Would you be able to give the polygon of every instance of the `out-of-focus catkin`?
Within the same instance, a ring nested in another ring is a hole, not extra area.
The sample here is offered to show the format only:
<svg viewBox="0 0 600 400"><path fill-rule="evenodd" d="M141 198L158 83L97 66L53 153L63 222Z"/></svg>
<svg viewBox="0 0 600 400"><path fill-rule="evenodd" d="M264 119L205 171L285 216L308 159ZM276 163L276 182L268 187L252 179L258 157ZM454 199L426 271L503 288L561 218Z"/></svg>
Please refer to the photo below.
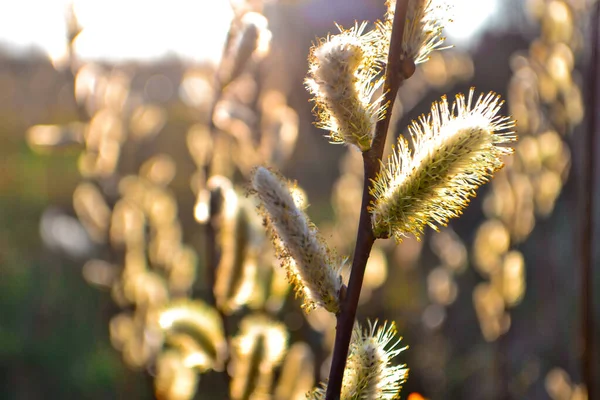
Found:
<svg viewBox="0 0 600 400"><path fill-rule="evenodd" d="M264 315L252 315L243 319L240 325L240 333L233 339L231 396L232 400L253 399L269 399L273 376L273 371L280 364L287 349L288 334L283 324L272 320Z"/></svg>
<svg viewBox="0 0 600 400"><path fill-rule="evenodd" d="M217 311L200 300L188 301L181 300L170 304L160 313L158 321L165 335L165 340L174 347L179 348L184 355L183 364L189 368L196 368L200 371L211 369L222 371L227 352L227 343L223 331L221 319Z"/></svg>
<svg viewBox="0 0 600 400"><path fill-rule="evenodd" d="M373 182L372 190L375 200L371 206L373 229L377 237L387 237L393 235L399 241L409 233L419 238L427 225L435 229L440 225L446 225L449 219L460 215L479 186L489 180L494 172L504 166L500 156L513 153L513 149L501 145L517 140L512 129L516 123L509 117L498 115L502 104L498 95L491 93L480 96L473 106L473 88L467 99L462 95L457 95L451 110L445 96L439 103L434 103L428 116L422 116L409 127L413 146L412 151L403 136L398 139L398 146L380 173Z"/></svg>
<svg viewBox="0 0 600 400"><path fill-rule="evenodd" d="M295 288L297 293L303 294L305 299L304 308L309 310L318 305L333 313L337 313L340 307L339 302L339 292L342 286L340 271L343 261L332 251L318 234L316 227L311 223L307 216L296 204L287 184L266 168L258 167L255 171L252 178L252 186L259 198L266 213L267 222L276 243L276 247L282 247L280 256L288 273L288 278ZM283 246L279 246L279 240Z"/></svg>
<svg viewBox="0 0 600 400"><path fill-rule="evenodd" d="M292 345L285 358L283 365L282 370L275 392L275 400L302 400L306 399L306 394L314 385L314 356L309 345L302 342L298 342Z"/></svg>
<svg viewBox="0 0 600 400"><path fill-rule="evenodd" d="M111 217L111 211L102 194L96 185L89 183L81 183L76 189L73 195L73 203L76 213L89 235L96 241L101 243L105 241L108 230Z"/></svg>
<svg viewBox="0 0 600 400"><path fill-rule="evenodd" d="M226 53L227 58L223 61L224 67L219 72L219 77L221 85L225 86L239 77L246 67L249 62L252 58L259 59L263 58L269 51L271 37L272 35L268 28L268 21L262 14L255 12L247 12L241 17L239 31L237 36Z"/></svg>
<svg viewBox="0 0 600 400"><path fill-rule="evenodd" d="M185 364L183 355L175 350L170 350L159 354L156 363L156 376L154 380L155 390L156 397L160 400L185 400L192 399L196 391L199 378L195 371L187 367Z"/></svg>
<svg viewBox="0 0 600 400"><path fill-rule="evenodd" d="M238 207L232 216L223 220L220 226L219 239L221 246L221 256L217 269L214 290L217 305L225 314L231 314L249 302L254 291L258 272L258 258L261 246L264 240L264 232L258 221L258 228L253 220L257 218L251 203L246 199L240 198Z"/></svg>

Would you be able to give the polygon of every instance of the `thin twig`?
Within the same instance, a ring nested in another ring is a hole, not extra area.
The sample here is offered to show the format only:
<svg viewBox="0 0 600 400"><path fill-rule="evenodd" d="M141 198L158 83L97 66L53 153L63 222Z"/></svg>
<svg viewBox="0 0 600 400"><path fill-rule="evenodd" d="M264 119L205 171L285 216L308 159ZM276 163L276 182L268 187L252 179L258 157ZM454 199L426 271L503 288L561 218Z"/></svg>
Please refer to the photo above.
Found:
<svg viewBox="0 0 600 400"><path fill-rule="evenodd" d="M214 289L216 281L216 272L221 255L217 246L216 237L215 217L214 212L215 208L210 198L209 203L209 213L208 220L204 224L204 248L206 275L206 283L208 287L208 303L218 311L221 317L225 336L228 334L227 330L226 317L217 305ZM208 112L208 130L212 141L214 142L216 137L219 133L216 125L214 121L215 112L223 94L226 85L222 80L220 76L220 66L216 71L213 78L214 92L214 96ZM212 158L205 160L202 173L205 186L212 174ZM227 37L222 49L220 65L222 66L232 39L232 34L231 29L227 32Z"/></svg>
<svg viewBox="0 0 600 400"><path fill-rule="evenodd" d="M208 299L208 303L218 309L213 289L216 281L216 271L220 256L216 241L216 234L214 217L213 212L214 209L213 204L209 204L209 219L204 224L204 233L205 239L204 248L206 275L206 283L209 288ZM214 140L218 133L214 121L214 115L216 107L222 93L222 85L217 81L217 87L215 90L215 97L209 111L209 131L212 139ZM212 160L206 160L203 170L205 184L212 174L211 168Z"/></svg>
<svg viewBox="0 0 600 400"><path fill-rule="evenodd" d="M370 194L371 180L375 178L380 168L380 162L382 158L393 105L399 88L405 77L403 72L407 70L406 64L413 61L401 60L401 48L408 4L408 0L397 0L392 28L384 88L385 97L383 101L388 107L385 117L377 123L371 148L363 153L364 177L362 202L356 243L348 288L342 299L341 310L337 317L336 335L330 372L326 395L326 400L335 400L340 398L343 376L345 367L360 294L368 258L375 239L371 223L371 217L368 209L374 197Z"/></svg>
<svg viewBox="0 0 600 400"><path fill-rule="evenodd" d="M221 256L217 243L217 237L216 224L214 212L215 206L211 195L209 206L209 219L204 224L204 246L203 250L205 259L206 277L206 283L208 287L207 302L216 309L221 318L223 331L225 338L229 335L227 323L227 317L217 305L214 289L216 281L216 275L218 266ZM223 88L217 78L217 87L215 91L215 97L209 111L209 130L210 134L213 139L217 136L218 132L214 122L214 115L217 104L223 92ZM212 174L211 168L212 160L207 160L203 168L205 184ZM227 391L230 384L230 375L226 372L221 375L223 380ZM224 361L226 366L229 361L228 357Z"/></svg>
<svg viewBox="0 0 600 400"><path fill-rule="evenodd" d="M592 13L591 22L591 55L588 60L589 74L587 110L588 127L585 138L583 174L583 201L581 251L582 319L582 368L583 378L587 388L589 399L595 399L594 384L594 360L595 354L593 310L593 255L594 251L593 240L593 234L595 179L594 153L597 149L598 121L597 113L600 106L598 96L600 54L600 2L596 2Z"/></svg>

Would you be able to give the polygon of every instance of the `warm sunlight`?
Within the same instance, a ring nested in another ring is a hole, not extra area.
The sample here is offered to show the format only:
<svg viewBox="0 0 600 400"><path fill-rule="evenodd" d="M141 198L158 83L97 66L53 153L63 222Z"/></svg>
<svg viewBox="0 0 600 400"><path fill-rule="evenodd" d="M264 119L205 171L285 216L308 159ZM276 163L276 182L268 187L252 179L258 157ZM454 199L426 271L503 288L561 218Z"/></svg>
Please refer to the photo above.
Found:
<svg viewBox="0 0 600 400"><path fill-rule="evenodd" d="M449 24L445 30L454 42L459 41L467 41L477 33L485 28L485 24L489 24L489 17L493 15L497 10L497 0L481 0L477 1L467 0L457 0L453 2L453 23Z"/></svg>
<svg viewBox="0 0 600 400"><path fill-rule="evenodd" d="M228 1L160 0L151 1L139 0L22 0L0 3L0 45L7 45L13 50L22 51L32 46L40 48L54 60L60 60L66 53L64 16L69 5L73 4L77 16L84 30L76 41L76 49L80 56L86 59L99 59L115 61L134 60L152 60L170 54L174 54L189 60L215 62L220 56L223 42L232 13ZM474 2L467 0L456 0L454 4L454 22L446 28L447 34L456 40L467 40L480 30L496 8L496 0ZM210 41L204 40L209 35Z"/></svg>
<svg viewBox="0 0 600 400"><path fill-rule="evenodd" d="M141 0L107 0L103 1L83 0L21 0L0 3L0 44L7 44L13 49L18 50L31 46L41 47L52 59L60 58L65 52L65 14L70 4L74 4L74 10L83 30L76 42L77 53L84 58L117 61L136 59L148 60L172 54L194 61L212 61L219 58L231 13L228 1L157 0L152 2ZM205 40L207 36L212 37L210 41Z"/></svg>
<svg viewBox="0 0 600 400"><path fill-rule="evenodd" d="M0 0L0 399L321 400L352 399L409 400L461 399L600 400L600 360L597 305L600 299L596 269L600 178L594 164L599 155L600 117L600 0Z"/></svg>

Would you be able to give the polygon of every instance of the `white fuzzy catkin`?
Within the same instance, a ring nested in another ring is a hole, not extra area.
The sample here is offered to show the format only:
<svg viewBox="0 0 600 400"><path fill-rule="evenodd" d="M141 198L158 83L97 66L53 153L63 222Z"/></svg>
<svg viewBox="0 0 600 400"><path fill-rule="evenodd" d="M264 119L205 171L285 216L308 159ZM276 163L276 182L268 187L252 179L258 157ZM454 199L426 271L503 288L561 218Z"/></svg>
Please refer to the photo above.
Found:
<svg viewBox="0 0 600 400"><path fill-rule="evenodd" d="M317 106L318 126L329 131L331 142L351 144L364 151L370 148L375 125L382 116L384 111L380 104L380 99L372 99L375 90L383 84L383 78L380 74L383 59L379 59L378 48L375 42L377 38L375 31L364 32L366 25L365 23L344 31L340 26L340 34L329 36L311 49L309 60L309 76L306 80L306 84Z"/></svg>
<svg viewBox="0 0 600 400"><path fill-rule="evenodd" d="M467 99L462 95L458 95L451 109L445 96L440 103L434 103L428 116L422 116L409 127L413 150L401 135L398 140L398 146L374 181L371 191L375 199L371 207L373 228L376 237L386 237L392 235L400 242L408 233L420 238L426 225L436 229L438 225L446 225L449 219L460 215L480 185L488 181L494 172L504 166L501 156L512 153L513 149L502 145L517 140L512 129L516 123L509 117L498 115L502 104L498 95L492 93L481 95L473 106L473 88Z"/></svg>
<svg viewBox="0 0 600 400"><path fill-rule="evenodd" d="M295 203L287 183L281 181L275 174L263 167L258 167L252 176L252 185L262 203L275 235L274 241L281 241L284 247L281 256L288 271L288 278L295 287L297 293L302 293L305 298L304 308L309 310L318 305L333 313L339 313L339 292L342 285L340 270L343 263L327 246L323 239L319 237L316 227L309 220L307 216ZM294 262L285 262L290 256Z"/></svg>
<svg viewBox="0 0 600 400"><path fill-rule="evenodd" d="M396 338L396 328L394 323L377 327L377 323L369 323L369 328L364 331L357 322L353 330L346 367L344 372L340 400L347 400L361 399L370 400L385 400L398 398L402 383L407 379L408 371L405 365L392 366L392 360L408 347L399 347L400 339ZM322 383L320 388L313 390L307 397L312 400L321 400L325 398L327 385Z"/></svg>

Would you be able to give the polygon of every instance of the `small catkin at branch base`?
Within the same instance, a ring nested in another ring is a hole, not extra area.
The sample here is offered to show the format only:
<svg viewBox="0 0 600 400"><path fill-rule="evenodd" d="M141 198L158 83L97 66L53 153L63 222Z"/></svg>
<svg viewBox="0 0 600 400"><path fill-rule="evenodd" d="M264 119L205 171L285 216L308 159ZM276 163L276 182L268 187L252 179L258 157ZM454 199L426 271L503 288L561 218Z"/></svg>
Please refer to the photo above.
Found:
<svg viewBox="0 0 600 400"><path fill-rule="evenodd" d="M494 172L504 166L500 156L513 153L513 148L500 146L516 140L513 130L515 123L511 118L497 115L502 105L498 95L492 93L481 95L472 106L474 89L472 89L467 99L462 95L457 95L451 110L445 96L440 103L434 103L428 116L421 116L418 123L414 121L409 128L413 146L412 151L403 136L398 139L398 147L373 183L372 193L376 199L371 207L373 229L377 237L394 236L399 242L409 233L420 239L426 225L436 229L438 225L444 226L451 218L459 216L475 194L478 187L489 180Z"/></svg>
<svg viewBox="0 0 600 400"><path fill-rule="evenodd" d="M304 308L308 311L320 305L332 313L338 313L340 309L339 298L339 293L342 287L342 280L340 272L343 262L327 245L323 239L319 236L316 228L310 221L307 216L295 203L288 184L280 180L275 174L263 167L258 167L255 171L252 178L252 186L259 198L266 213L267 225L271 227L275 246L281 250L280 256L283 260L288 273L288 278L294 286L297 293L302 294L305 299Z"/></svg>
<svg viewBox="0 0 600 400"><path fill-rule="evenodd" d="M396 328L394 324L377 327L377 323L369 323L369 329L363 330L357 322L354 327L348 356L347 365L344 374L340 399L344 400L355 399L395 399L399 394L401 387L408 375L408 370L405 365L392 365L391 361L408 347L399 347L400 339L396 339ZM327 385L323 383L320 388L315 389L306 397L311 400L321 400L325 398Z"/></svg>

